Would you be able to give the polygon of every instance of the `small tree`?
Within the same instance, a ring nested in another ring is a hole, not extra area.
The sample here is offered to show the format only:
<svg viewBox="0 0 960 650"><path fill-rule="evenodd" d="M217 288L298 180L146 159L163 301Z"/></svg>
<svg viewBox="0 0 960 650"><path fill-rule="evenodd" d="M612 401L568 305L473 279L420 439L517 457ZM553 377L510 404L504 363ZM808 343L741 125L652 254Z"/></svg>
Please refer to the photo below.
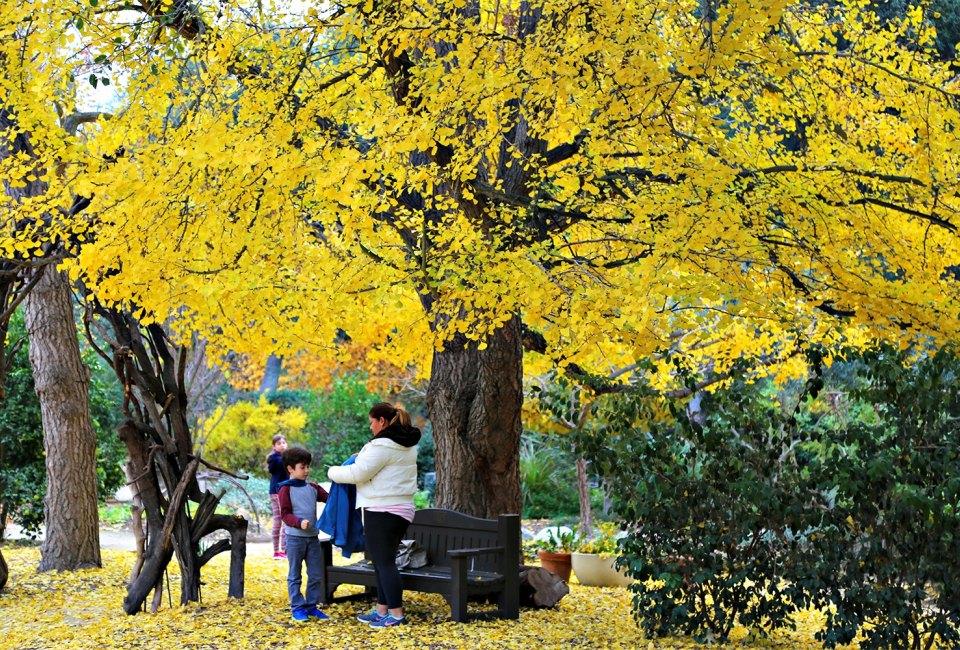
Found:
<svg viewBox="0 0 960 650"><path fill-rule="evenodd" d="M127 419L120 427L120 437L126 445L129 457L127 470L135 499L134 530L138 542L137 557L122 608L130 615L139 611L152 590L154 611L159 607L164 573L175 552L181 571L181 603L200 600L200 569L221 551L231 551L231 566L228 596L243 597L247 520L241 517L215 514L220 496L199 489L196 473L203 460L194 454L188 418L185 372L188 355L185 347L175 345L158 323L142 326L131 313L107 308L92 300L85 316L89 331L95 314L107 325L99 331L109 347L110 354L97 347L98 352L111 363L124 389L123 411ZM226 530L230 536L201 551L200 539L216 530Z"/></svg>
<svg viewBox="0 0 960 650"><path fill-rule="evenodd" d="M698 409L688 409L686 403L667 403L641 388L605 402L604 427L585 442L589 456L614 489L616 509L627 521L631 534L622 543L622 561L634 578L635 614L649 636L688 634L702 641L725 641L736 623L764 633L791 624L794 608L783 596L784 558L797 542L794 521L811 494L801 491L792 452L800 437L795 425L760 384L739 379L727 390L699 395Z"/></svg>

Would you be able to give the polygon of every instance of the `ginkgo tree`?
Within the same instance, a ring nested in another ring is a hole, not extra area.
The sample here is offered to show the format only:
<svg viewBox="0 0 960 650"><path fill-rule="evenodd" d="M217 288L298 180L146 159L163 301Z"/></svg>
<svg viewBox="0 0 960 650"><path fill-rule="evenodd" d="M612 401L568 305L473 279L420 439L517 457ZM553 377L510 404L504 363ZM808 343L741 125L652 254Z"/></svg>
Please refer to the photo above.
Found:
<svg viewBox="0 0 960 650"><path fill-rule="evenodd" d="M286 354L302 349L335 356L342 333L396 363L416 365L430 380L428 403L435 432L440 505L482 515L519 510L520 492L517 465L524 348L580 376L626 366L669 348L709 361L717 377L743 354L796 364L801 344L957 333L957 83L950 65L935 56L932 17L920 6L883 25L859 3L816 7L794 2L474 1L465 0L340 2L300 11L269 3L144 2L10 8L24 25L61 34L59 48L83 47L100 67L87 82L124 81L122 105L69 138L57 134L44 169L61 168L44 199L15 208L21 220L77 195L92 200L82 215L54 218L48 227L5 231L4 251L27 250L54 237L72 244L69 272L101 302L131 309L145 322L170 321L182 337L197 331L225 350ZM68 82L47 69L25 85L40 123L55 121L54 87ZM7 159L3 176L24 178L24 161ZM56 19L38 21L39 11L59 11Z"/></svg>

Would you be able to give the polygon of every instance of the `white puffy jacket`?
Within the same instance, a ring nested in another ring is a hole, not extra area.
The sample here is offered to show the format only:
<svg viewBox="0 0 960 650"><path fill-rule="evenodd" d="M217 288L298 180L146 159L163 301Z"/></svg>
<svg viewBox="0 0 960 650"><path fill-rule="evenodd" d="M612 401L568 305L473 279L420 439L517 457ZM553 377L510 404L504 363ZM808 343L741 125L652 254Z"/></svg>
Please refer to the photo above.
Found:
<svg viewBox="0 0 960 650"><path fill-rule="evenodd" d="M414 503L414 495L417 490L417 446L405 447L387 438L375 438L366 444L358 454L354 463L350 465L329 467L327 475L329 480L343 484L355 484L357 488L356 507L385 506Z"/></svg>

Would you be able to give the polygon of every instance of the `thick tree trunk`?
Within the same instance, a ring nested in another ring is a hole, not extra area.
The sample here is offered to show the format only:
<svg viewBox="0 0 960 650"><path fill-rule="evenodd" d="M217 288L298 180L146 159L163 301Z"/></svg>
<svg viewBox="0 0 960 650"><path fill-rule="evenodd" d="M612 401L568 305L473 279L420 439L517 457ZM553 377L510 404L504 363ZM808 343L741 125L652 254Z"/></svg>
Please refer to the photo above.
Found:
<svg viewBox="0 0 960 650"><path fill-rule="evenodd" d="M81 358L69 287L65 276L51 264L35 270L43 275L25 301L25 320L29 342L29 355L35 380L35 389L41 405L48 484L45 502L46 535L41 548L40 570L70 570L101 565L98 528L96 459L96 439L89 413L88 395L89 373Z"/></svg>
<svg viewBox="0 0 960 650"><path fill-rule="evenodd" d="M522 371L521 319L515 316L488 339L486 349L480 350L475 342L453 341L444 350L434 353L431 380L427 400L434 433L437 474L437 505L481 517L521 512L521 495L519 469L519 444L521 431Z"/></svg>

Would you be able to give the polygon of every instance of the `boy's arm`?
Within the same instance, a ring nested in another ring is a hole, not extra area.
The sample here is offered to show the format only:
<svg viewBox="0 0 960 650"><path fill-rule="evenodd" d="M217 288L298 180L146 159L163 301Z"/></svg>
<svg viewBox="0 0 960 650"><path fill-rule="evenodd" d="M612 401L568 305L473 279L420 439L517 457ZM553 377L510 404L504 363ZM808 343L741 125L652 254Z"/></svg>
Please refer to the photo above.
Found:
<svg viewBox="0 0 960 650"><path fill-rule="evenodd" d="M317 491L317 501L326 503L328 499L328 492L322 488L319 484L315 483L310 483Z"/></svg>
<svg viewBox="0 0 960 650"><path fill-rule="evenodd" d="M290 498L290 487L285 485L281 487L278 493L278 498L280 505L281 520L286 524L294 528L301 528L301 519L294 515L292 511L292 506Z"/></svg>

